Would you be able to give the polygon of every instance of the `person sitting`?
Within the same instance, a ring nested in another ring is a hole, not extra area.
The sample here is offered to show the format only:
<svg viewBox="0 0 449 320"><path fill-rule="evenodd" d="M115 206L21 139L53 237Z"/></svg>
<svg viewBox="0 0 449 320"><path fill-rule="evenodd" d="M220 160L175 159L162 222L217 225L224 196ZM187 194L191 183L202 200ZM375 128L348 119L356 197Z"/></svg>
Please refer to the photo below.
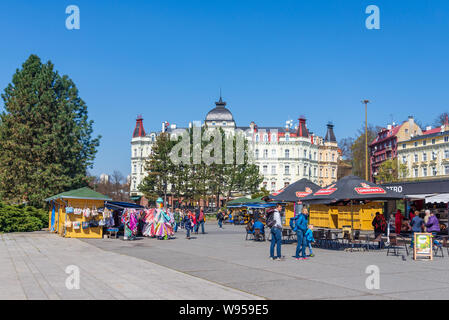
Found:
<svg viewBox="0 0 449 320"><path fill-rule="evenodd" d="M401 232L406 233L410 232L411 231L411 227L408 219L404 218L403 222L402 220Z"/></svg>
<svg viewBox="0 0 449 320"><path fill-rule="evenodd" d="M260 230L260 235L264 235L264 225L260 220L256 220L254 223L253 228L253 230L258 229ZM257 238L256 240L258 240Z"/></svg>

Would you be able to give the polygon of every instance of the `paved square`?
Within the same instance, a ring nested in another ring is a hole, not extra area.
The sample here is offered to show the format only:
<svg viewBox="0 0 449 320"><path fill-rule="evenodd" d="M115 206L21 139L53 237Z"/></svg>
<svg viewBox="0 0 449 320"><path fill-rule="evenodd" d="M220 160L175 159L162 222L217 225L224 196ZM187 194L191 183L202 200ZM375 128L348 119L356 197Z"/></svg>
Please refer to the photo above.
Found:
<svg viewBox="0 0 449 320"><path fill-rule="evenodd" d="M144 238L134 241L123 241L119 239L67 239L45 232L6 234L0 235L0 299L237 299L407 299L446 298L449 293L449 257L435 257L434 261L418 262L412 260L410 255L405 262L401 257L386 256L386 252L347 252L322 249L314 249L315 257L305 261L297 261L292 258L296 244L285 244L282 248L286 261L269 261L269 242L245 241L245 231L243 226L226 225L221 229L211 222L206 225L206 234L193 235L194 239L186 240L184 230L178 231L176 239L163 241ZM69 264L80 267L80 290L68 290L64 284L68 276L64 270ZM365 272L368 265L377 265L380 270L380 290L366 289L365 282L368 276Z"/></svg>

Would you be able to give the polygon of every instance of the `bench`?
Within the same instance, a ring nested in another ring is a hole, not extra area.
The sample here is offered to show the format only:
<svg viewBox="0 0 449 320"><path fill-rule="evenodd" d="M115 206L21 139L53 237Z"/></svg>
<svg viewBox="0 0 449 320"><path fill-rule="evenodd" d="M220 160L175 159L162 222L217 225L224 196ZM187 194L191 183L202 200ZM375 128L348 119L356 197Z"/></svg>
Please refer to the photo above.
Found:
<svg viewBox="0 0 449 320"><path fill-rule="evenodd" d="M119 230L118 228L107 228L106 231L107 237L110 238L112 237L117 238L117 234Z"/></svg>

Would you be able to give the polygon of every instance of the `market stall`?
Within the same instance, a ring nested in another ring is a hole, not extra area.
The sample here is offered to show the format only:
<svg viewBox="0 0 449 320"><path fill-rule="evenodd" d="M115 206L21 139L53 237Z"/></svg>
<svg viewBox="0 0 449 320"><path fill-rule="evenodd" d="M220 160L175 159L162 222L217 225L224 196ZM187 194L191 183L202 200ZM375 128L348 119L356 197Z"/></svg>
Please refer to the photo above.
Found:
<svg viewBox="0 0 449 320"><path fill-rule="evenodd" d="M324 225L328 224L328 227L335 227L339 229L348 226L352 231L357 229L368 230L372 230L369 223L374 217L375 212L383 213L382 204L390 200L399 200L404 198L404 196L394 191L382 187L355 176L347 176L332 184L302 199L302 201L310 205L310 214L311 224L313 222Z"/></svg>
<svg viewBox="0 0 449 320"><path fill-rule="evenodd" d="M103 213L99 209L104 207L105 201L112 200L106 196L86 187L61 193L44 200L50 204L49 217L49 228L50 232L54 232L62 236L72 238L103 238L103 228L100 223L103 219Z"/></svg>

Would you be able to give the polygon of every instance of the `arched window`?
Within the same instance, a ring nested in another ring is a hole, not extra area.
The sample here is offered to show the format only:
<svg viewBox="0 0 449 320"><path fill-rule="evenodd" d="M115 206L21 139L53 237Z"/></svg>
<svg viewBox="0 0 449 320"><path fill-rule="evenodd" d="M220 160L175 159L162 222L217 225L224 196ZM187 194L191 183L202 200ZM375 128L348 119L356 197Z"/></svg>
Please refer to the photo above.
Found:
<svg viewBox="0 0 449 320"><path fill-rule="evenodd" d="M289 149L286 149L285 152L285 158L288 159L289 159Z"/></svg>
<svg viewBox="0 0 449 320"><path fill-rule="evenodd" d="M263 157L264 159L268 158L268 150L266 149L264 149L263 153Z"/></svg>
<svg viewBox="0 0 449 320"><path fill-rule="evenodd" d="M255 158L258 159L259 157L259 149L256 149L255 152Z"/></svg>

